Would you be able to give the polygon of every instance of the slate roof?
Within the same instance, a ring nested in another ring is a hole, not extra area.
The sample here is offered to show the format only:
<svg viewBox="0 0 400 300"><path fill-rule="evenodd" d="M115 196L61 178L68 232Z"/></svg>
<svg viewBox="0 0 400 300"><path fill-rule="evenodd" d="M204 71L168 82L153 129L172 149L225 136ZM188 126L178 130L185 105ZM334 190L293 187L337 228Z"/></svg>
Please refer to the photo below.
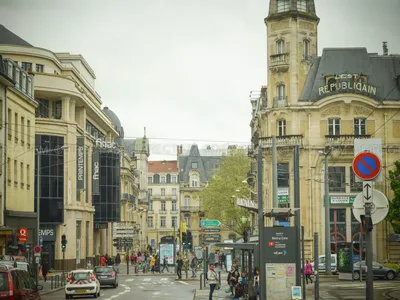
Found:
<svg viewBox="0 0 400 300"><path fill-rule="evenodd" d="M301 96L299 101L316 101L322 98L319 94L319 88L325 85L325 80L324 76L338 74L363 74L368 76L368 84L375 86L377 89L376 96L376 100L396 100L400 101L400 55L388 55L384 56L373 53L368 53L366 48L327 48L323 50L322 56L314 59L310 70ZM337 92L344 93L344 89ZM388 95L394 87L396 88Z"/></svg>
<svg viewBox="0 0 400 300"><path fill-rule="evenodd" d="M149 161L148 164L148 172L151 173L174 173L178 172L178 165L176 160L172 161L167 161L163 160L165 161Z"/></svg>
<svg viewBox="0 0 400 300"><path fill-rule="evenodd" d="M0 44L6 44L13 45L26 46L33 47L33 45L32 45L15 34L2 25L0 23Z"/></svg>
<svg viewBox="0 0 400 300"><path fill-rule="evenodd" d="M207 151L208 156L202 156L198 146L195 144L191 146L190 151L188 155L179 155L178 159L179 171L179 180L185 182L189 182L189 174L192 169L192 163L197 161L197 169L200 174L200 182L204 183L209 181L210 175L211 177L213 173L213 169L219 166L222 156L212 151Z"/></svg>

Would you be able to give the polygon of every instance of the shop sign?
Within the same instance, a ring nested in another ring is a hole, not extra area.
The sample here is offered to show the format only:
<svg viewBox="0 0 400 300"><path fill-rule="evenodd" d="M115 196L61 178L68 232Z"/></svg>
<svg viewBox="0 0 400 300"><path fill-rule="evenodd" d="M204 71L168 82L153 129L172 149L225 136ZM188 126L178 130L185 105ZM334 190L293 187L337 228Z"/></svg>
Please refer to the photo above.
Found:
<svg viewBox="0 0 400 300"><path fill-rule="evenodd" d="M278 187L277 194L278 192L278 203L282 204L286 204L290 202L289 197L289 187Z"/></svg>
<svg viewBox="0 0 400 300"><path fill-rule="evenodd" d="M331 205L353 205L354 199L355 201L356 196L329 196L329 201Z"/></svg>
<svg viewBox="0 0 400 300"><path fill-rule="evenodd" d="M18 231L18 237L20 242L27 242L28 236L28 232L27 228L19 228Z"/></svg>
<svg viewBox="0 0 400 300"><path fill-rule="evenodd" d="M79 190L83 190L84 188L84 141L84 137L82 136L78 136L77 139L77 158L76 162L77 174L77 189Z"/></svg>
<svg viewBox="0 0 400 300"><path fill-rule="evenodd" d="M107 142L100 139L97 139L95 145L96 148L102 148L111 149L116 148L118 147L117 143L113 142Z"/></svg>
<svg viewBox="0 0 400 300"><path fill-rule="evenodd" d="M56 241L56 226L54 225L49 225L43 226L43 224L40 228L39 233L40 237L46 242L51 242Z"/></svg>
<svg viewBox="0 0 400 300"><path fill-rule="evenodd" d="M100 150L94 149L94 151L92 157L92 194L95 195L99 195L100 191L99 187L100 175L99 156L100 158L99 151Z"/></svg>

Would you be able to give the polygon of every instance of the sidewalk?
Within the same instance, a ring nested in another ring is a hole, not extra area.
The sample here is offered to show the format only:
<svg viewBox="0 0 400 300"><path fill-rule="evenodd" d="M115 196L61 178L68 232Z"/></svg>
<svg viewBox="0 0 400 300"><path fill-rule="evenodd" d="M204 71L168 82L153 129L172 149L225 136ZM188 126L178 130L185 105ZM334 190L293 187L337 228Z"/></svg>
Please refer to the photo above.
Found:
<svg viewBox="0 0 400 300"><path fill-rule="evenodd" d="M41 276L40 275L39 281L39 285L43 286L43 290L40 291L41 296L42 295L58 291L64 288L63 283L62 281L61 283L61 273L49 273L47 277L47 281L45 282L43 277Z"/></svg>

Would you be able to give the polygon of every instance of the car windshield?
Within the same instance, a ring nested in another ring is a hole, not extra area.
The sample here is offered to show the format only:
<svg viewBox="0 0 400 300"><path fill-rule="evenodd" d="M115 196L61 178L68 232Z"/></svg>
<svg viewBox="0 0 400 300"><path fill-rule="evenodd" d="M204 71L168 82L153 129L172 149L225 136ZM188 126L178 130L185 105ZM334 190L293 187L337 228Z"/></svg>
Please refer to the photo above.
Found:
<svg viewBox="0 0 400 300"><path fill-rule="evenodd" d="M111 273L113 271L111 267L97 267L99 268L95 268L95 272L98 273Z"/></svg>
<svg viewBox="0 0 400 300"><path fill-rule="evenodd" d="M88 272L76 272L72 273L72 276L71 276L73 280L89 280L90 278L90 273Z"/></svg>

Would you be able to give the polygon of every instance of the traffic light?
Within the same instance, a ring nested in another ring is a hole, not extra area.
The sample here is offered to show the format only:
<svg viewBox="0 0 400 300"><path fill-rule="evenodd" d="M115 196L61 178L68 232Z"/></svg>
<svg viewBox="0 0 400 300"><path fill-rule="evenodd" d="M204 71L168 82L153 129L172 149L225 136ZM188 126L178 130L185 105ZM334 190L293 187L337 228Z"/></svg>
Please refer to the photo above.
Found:
<svg viewBox="0 0 400 300"><path fill-rule="evenodd" d="M61 247L63 252L65 252L66 247L67 243L66 235L64 233L62 236Z"/></svg>
<svg viewBox="0 0 400 300"><path fill-rule="evenodd" d="M183 249L185 249L187 244L187 234L186 232L182 232L182 245Z"/></svg>
<svg viewBox="0 0 400 300"><path fill-rule="evenodd" d="M193 239L191 231L187 231L187 245L189 250L191 251L192 249Z"/></svg>

